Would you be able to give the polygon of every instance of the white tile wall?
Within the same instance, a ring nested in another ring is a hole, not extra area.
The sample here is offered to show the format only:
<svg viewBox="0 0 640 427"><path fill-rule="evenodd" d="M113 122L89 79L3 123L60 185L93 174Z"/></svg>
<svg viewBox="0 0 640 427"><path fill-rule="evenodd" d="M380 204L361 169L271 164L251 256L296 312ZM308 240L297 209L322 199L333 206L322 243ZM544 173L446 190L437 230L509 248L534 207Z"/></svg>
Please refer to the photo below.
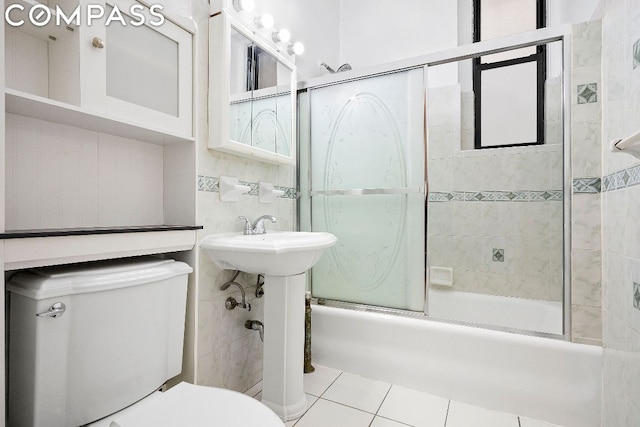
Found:
<svg viewBox="0 0 640 427"><path fill-rule="evenodd" d="M560 256L562 224L562 207L560 202L521 203L509 202L453 202L430 203L428 210L428 249L430 265L454 267L454 289L499 295L558 300L561 296L561 274L557 270L558 260L553 265L551 255ZM461 92L458 85L429 89L429 169L429 192L469 191L492 191L545 190L562 188L561 145L486 150L482 151L468 150L473 144L471 139L465 152L456 142L466 130L472 138L473 124L469 112L473 109L472 98ZM500 263L492 261L492 248L505 249L505 261ZM551 281L552 264L555 279Z"/></svg>
<svg viewBox="0 0 640 427"><path fill-rule="evenodd" d="M6 230L27 229L163 224L163 162L164 154L162 146L112 136L17 115L6 114L6 162L7 166L6 197L7 203Z"/></svg>
<svg viewBox="0 0 640 427"><path fill-rule="evenodd" d="M477 203L452 202L448 203L430 203L428 238L430 265L454 266L455 288L461 290L560 301L563 295L562 278L562 204L558 202L534 203ZM459 87L453 87L439 88L430 101L441 101L446 93L451 99L460 94L462 117L456 114L450 101L429 109L429 114L435 116L437 128L432 131L433 121L429 121L430 142L435 148L429 152L429 171L430 191L527 190L561 189L563 185L561 145L484 151L467 150L473 147L472 94L459 93ZM602 24L596 21L574 26L572 53L572 172L574 177L600 177L602 172L600 130L602 102L577 104L577 85L595 83L601 89ZM573 247L577 252L573 260L573 332L577 341L598 344L601 336L599 307L600 303L599 263L595 262L601 250L600 209L600 194L580 194L573 198ZM559 81L552 80L547 83L547 134L549 142L560 135ZM450 141L450 129L460 124L463 151L455 151L451 159L438 143ZM487 251L496 244L505 246L505 263L488 262ZM477 240L478 236L491 236L495 239ZM617 96L623 97L625 91L618 87ZM598 99L605 95L600 91Z"/></svg>
<svg viewBox="0 0 640 427"><path fill-rule="evenodd" d="M633 282L640 280L640 243L637 238L638 229L636 215L640 206L640 188L636 186L603 193L603 240L602 281L603 297L602 304L603 326L603 405L602 426L637 425L640 421L640 405L635 397L640 393L640 310L633 307ZM602 138L603 174L608 174L638 163L637 159L627 155L608 153L608 141L613 138L628 135L639 130L640 107L637 94L640 83L640 68L633 68L633 44L640 39L640 8L635 0L606 0L603 21L603 67L603 133Z"/></svg>
<svg viewBox="0 0 640 427"><path fill-rule="evenodd" d="M428 250L430 265L441 266L450 266L455 269L454 288L460 290L498 295L561 301L562 265L562 206L560 202L452 202L430 203L428 211ZM505 257L503 262L493 262L492 253L493 248L504 249Z"/></svg>
<svg viewBox="0 0 640 427"><path fill-rule="evenodd" d="M583 177L598 177L602 175L601 145L602 81L601 75L602 25L600 21L593 21L573 26L571 101L572 105L571 129L572 147L572 173L574 178ZM600 255L602 246L601 219L601 194L574 194L572 201L572 278L571 286L572 300L572 340L576 342L599 345L601 340L600 285L601 270L600 263L594 258ZM597 102L578 104L577 85L596 83L598 88Z"/></svg>

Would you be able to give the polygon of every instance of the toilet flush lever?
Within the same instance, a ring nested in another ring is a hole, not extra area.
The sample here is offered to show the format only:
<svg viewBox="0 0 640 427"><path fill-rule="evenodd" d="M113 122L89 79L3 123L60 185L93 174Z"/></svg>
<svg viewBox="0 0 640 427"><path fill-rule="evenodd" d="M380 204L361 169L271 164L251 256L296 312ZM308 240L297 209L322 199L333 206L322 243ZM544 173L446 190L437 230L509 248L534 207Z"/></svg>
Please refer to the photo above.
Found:
<svg viewBox="0 0 640 427"><path fill-rule="evenodd" d="M51 317L56 318L62 315L66 310L66 305L63 303L60 302L52 304L46 312L38 313L35 315L38 317Z"/></svg>

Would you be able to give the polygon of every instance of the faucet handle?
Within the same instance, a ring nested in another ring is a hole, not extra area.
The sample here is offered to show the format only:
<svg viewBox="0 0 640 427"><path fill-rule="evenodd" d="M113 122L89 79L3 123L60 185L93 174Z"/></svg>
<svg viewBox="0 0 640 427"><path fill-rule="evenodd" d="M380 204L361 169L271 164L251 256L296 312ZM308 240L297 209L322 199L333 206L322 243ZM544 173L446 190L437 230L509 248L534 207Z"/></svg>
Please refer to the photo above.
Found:
<svg viewBox="0 0 640 427"><path fill-rule="evenodd" d="M243 216L239 216L238 219L246 221L245 222L244 235L247 235L252 234L252 226L251 222L247 217Z"/></svg>

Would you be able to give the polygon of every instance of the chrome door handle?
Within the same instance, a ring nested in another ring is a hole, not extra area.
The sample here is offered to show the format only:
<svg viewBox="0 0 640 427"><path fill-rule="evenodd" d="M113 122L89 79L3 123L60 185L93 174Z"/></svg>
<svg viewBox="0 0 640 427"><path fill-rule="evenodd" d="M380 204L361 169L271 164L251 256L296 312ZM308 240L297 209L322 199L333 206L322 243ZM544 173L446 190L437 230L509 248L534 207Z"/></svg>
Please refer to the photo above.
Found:
<svg viewBox="0 0 640 427"><path fill-rule="evenodd" d="M48 310L46 312L38 313L35 315L38 317L51 317L56 318L62 315L66 310L66 306L64 303L58 302L50 306Z"/></svg>

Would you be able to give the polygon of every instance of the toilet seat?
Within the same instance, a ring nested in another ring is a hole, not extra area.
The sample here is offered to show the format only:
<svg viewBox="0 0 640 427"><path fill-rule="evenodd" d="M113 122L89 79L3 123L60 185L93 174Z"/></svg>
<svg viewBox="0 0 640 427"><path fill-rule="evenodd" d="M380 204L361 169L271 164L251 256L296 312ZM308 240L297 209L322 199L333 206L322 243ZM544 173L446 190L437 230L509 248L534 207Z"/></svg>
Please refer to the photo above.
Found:
<svg viewBox="0 0 640 427"><path fill-rule="evenodd" d="M151 398L146 398L124 411L108 417L110 421L110 427L138 427L142 426L165 427L185 426L194 427L216 426L233 427L281 427L285 425L276 414L262 403L250 397L238 392L219 388L193 385L183 382L163 393L154 393Z"/></svg>

